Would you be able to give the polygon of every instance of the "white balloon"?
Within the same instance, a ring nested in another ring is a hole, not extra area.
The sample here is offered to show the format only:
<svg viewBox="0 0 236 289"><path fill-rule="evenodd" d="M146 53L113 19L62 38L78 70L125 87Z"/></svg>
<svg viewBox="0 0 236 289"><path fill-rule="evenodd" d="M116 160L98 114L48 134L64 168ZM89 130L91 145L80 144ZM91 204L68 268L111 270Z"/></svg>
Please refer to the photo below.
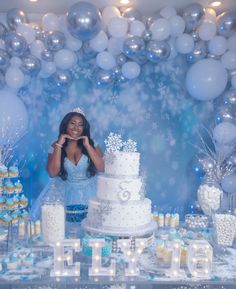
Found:
<svg viewBox="0 0 236 289"><path fill-rule="evenodd" d="M174 59L178 54L178 52L176 50L175 43L175 39L173 38L171 38L167 41L170 47L170 54L168 58L170 60Z"/></svg>
<svg viewBox="0 0 236 289"><path fill-rule="evenodd" d="M12 57L10 61L11 65L16 67L20 67L22 63L22 60L18 57Z"/></svg>
<svg viewBox="0 0 236 289"><path fill-rule="evenodd" d="M169 19L169 21L171 29L171 35L173 36L177 36L183 33L185 29L185 22L182 17L181 17L177 15L174 16Z"/></svg>
<svg viewBox="0 0 236 289"><path fill-rule="evenodd" d="M65 33L66 41L66 48L70 49L68 50L76 51L80 50L80 49L82 46L82 41L79 39L74 37L68 33Z"/></svg>
<svg viewBox="0 0 236 289"><path fill-rule="evenodd" d="M163 8L162 8L160 12L160 15L164 18L168 19L177 14L176 9L171 6L167 6Z"/></svg>
<svg viewBox="0 0 236 289"><path fill-rule="evenodd" d="M236 125L233 124L229 122L222 122L215 127L213 131L213 137L216 142L220 144L225 144L225 145L233 143L236 139Z"/></svg>
<svg viewBox="0 0 236 289"><path fill-rule="evenodd" d="M28 24L24 23L20 23L17 25L16 32L20 34L24 37L28 44L30 44L35 40L36 34L34 29Z"/></svg>
<svg viewBox="0 0 236 289"><path fill-rule="evenodd" d="M207 101L215 98L219 96L225 90L227 83L228 77L227 72L223 66L221 62L213 59L204 59L197 62L191 66L187 73L186 80L186 86L187 90L191 96L199 100Z"/></svg>
<svg viewBox="0 0 236 289"><path fill-rule="evenodd" d="M0 49L4 49L5 51L5 41L2 39L0 39Z"/></svg>
<svg viewBox="0 0 236 289"><path fill-rule="evenodd" d="M211 40L216 34L216 24L212 22L204 21L200 26L198 30L198 32L199 36L202 40L207 41Z"/></svg>
<svg viewBox="0 0 236 289"><path fill-rule="evenodd" d="M145 31L145 27L144 23L138 20L135 20L131 22L130 27L130 34L132 34L132 35L141 37L142 36L144 31Z"/></svg>
<svg viewBox="0 0 236 289"><path fill-rule="evenodd" d="M228 41L228 49L233 51L236 52L236 34L235 34L229 38Z"/></svg>
<svg viewBox="0 0 236 289"><path fill-rule="evenodd" d="M24 82L24 75L22 71L17 67L10 66L7 70L5 75L5 79L7 86L14 89L18 89L23 86Z"/></svg>
<svg viewBox="0 0 236 289"><path fill-rule="evenodd" d="M63 32L64 33L69 33L68 29L67 28L67 17L64 13L63 15L59 15L58 17L58 21L59 31Z"/></svg>
<svg viewBox="0 0 236 289"><path fill-rule="evenodd" d="M39 76L43 78L46 78L53 74L56 70L56 64L53 62L42 61L41 64L41 70Z"/></svg>
<svg viewBox="0 0 236 289"><path fill-rule="evenodd" d="M103 51L107 48L108 42L108 38L106 33L102 30L94 37L94 38L90 40L90 46L93 50L97 52L101 52Z"/></svg>
<svg viewBox="0 0 236 289"><path fill-rule="evenodd" d="M126 18L122 17L114 17L109 21L108 26L108 32L109 32L111 36L119 38L123 37L127 34L128 30L128 20Z"/></svg>
<svg viewBox="0 0 236 289"><path fill-rule="evenodd" d="M176 40L176 49L179 53L184 54L190 53L194 48L194 41L192 36L188 34L184 33L184 34L179 35Z"/></svg>
<svg viewBox="0 0 236 289"><path fill-rule="evenodd" d="M116 66L116 62L114 56L110 53L106 51L105 51L98 53L96 57L96 62L99 67L105 70L109 70Z"/></svg>
<svg viewBox="0 0 236 289"><path fill-rule="evenodd" d="M171 27L168 21L169 20L167 20L163 18L160 18L156 20L151 24L150 29L152 33L152 38L158 40L164 40L168 38L170 34L171 30Z"/></svg>
<svg viewBox="0 0 236 289"><path fill-rule="evenodd" d="M224 54L227 48L227 40L222 36L215 36L210 40L208 44L208 48L210 53L215 55L218 56Z"/></svg>
<svg viewBox="0 0 236 289"><path fill-rule="evenodd" d="M102 19L105 24L108 25L109 21L114 17L119 17L121 16L120 12L118 8L114 6L107 6L107 8L106 6L102 12Z"/></svg>
<svg viewBox="0 0 236 289"><path fill-rule="evenodd" d="M45 48L44 43L40 40L35 40L30 46L30 48L31 54L40 59L41 58L41 54L42 52Z"/></svg>
<svg viewBox="0 0 236 289"><path fill-rule="evenodd" d="M42 18L42 26L44 30L49 31L55 31L59 30L59 21L58 16L53 13L46 13Z"/></svg>
<svg viewBox="0 0 236 289"><path fill-rule="evenodd" d="M122 65L122 72L123 76L127 78L128 79L134 79L138 77L140 73L141 69L140 70L140 65L138 63L131 61L130 61L126 62L126 63Z"/></svg>
<svg viewBox="0 0 236 289"><path fill-rule="evenodd" d="M232 76L231 80L231 84L232 88L236 89L236 75L235 75L233 76Z"/></svg>
<svg viewBox="0 0 236 289"><path fill-rule="evenodd" d="M54 60L55 63L58 68L66 70L67 69L69 69L75 65L76 61L76 57L75 53L70 50L66 49L62 49L55 53Z"/></svg>
<svg viewBox="0 0 236 289"><path fill-rule="evenodd" d="M108 46L107 50L113 55L115 56L120 54L121 52L122 54L123 48L123 43L125 38L119 38L111 37L108 42Z"/></svg>
<svg viewBox="0 0 236 289"><path fill-rule="evenodd" d="M223 65L226 69L233 70L231 69L236 69L236 52L232 51L228 51L223 55L222 56L221 60Z"/></svg>

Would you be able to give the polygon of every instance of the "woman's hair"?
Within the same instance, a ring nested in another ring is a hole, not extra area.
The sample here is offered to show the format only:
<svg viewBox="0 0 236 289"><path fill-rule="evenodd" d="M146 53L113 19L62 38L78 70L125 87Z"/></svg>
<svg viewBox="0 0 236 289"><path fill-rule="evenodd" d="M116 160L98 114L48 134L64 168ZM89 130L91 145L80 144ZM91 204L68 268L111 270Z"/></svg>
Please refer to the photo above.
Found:
<svg viewBox="0 0 236 289"><path fill-rule="evenodd" d="M65 115L60 124L59 131L59 138L61 134L66 134L67 132L68 125L72 118L75 116L81 117L83 121L83 129L82 136L87 136L90 144L93 148L94 147L94 143L92 139L90 137L90 125L84 115L77 112L69 112L69 113ZM95 166L90 157L86 149L83 144L83 140L81 139L77 141L77 144L80 149L81 148L82 153L86 155L88 158L87 176L90 177L95 175L96 174L96 170ZM66 140L64 144L63 144L61 156L61 166L60 170L59 175L63 180L67 180L68 174L64 167L64 160L67 155L66 156L66 151L65 149L68 144L68 140Z"/></svg>

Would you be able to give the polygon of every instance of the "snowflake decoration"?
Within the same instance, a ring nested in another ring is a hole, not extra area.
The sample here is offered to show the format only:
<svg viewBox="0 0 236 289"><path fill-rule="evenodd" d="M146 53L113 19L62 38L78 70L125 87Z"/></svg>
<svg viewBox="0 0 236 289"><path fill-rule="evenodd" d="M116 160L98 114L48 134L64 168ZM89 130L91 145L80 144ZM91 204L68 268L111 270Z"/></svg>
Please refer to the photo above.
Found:
<svg viewBox="0 0 236 289"><path fill-rule="evenodd" d="M106 219L110 212L111 212L112 208L109 201L104 201L104 202L99 204L98 208L91 210L91 212L88 217L89 221L90 225L96 228L101 228L102 225L103 227L103 223Z"/></svg>
<svg viewBox="0 0 236 289"><path fill-rule="evenodd" d="M112 153L108 154L105 155L107 165L108 164L113 165L115 160L116 160L116 155Z"/></svg>
<svg viewBox="0 0 236 289"><path fill-rule="evenodd" d="M130 139L128 139L125 143L124 141L123 147L123 151L128 152L136 152L137 150L137 143L134 141Z"/></svg>
<svg viewBox="0 0 236 289"><path fill-rule="evenodd" d="M108 137L104 142L106 146L106 150L107 152L111 152L120 151L123 145L123 142L121 138L121 135L112 133L110 133Z"/></svg>

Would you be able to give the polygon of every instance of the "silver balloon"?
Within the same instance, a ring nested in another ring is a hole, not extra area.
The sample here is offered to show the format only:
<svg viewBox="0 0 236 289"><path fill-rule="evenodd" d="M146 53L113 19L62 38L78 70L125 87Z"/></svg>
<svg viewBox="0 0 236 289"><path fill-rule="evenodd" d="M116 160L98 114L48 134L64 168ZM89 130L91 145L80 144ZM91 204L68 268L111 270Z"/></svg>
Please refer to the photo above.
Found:
<svg viewBox="0 0 236 289"><path fill-rule="evenodd" d="M50 50L55 51L55 52L60 50L65 47L66 39L63 33L59 31L50 31L46 37L45 41L46 47Z"/></svg>
<svg viewBox="0 0 236 289"><path fill-rule="evenodd" d="M121 54L116 57L116 62L117 64L122 66L125 62L126 64L127 58L122 52Z"/></svg>
<svg viewBox="0 0 236 289"><path fill-rule="evenodd" d="M219 34L223 36L228 37L232 36L236 30L236 12L230 11L220 14L217 18L217 29Z"/></svg>
<svg viewBox="0 0 236 289"><path fill-rule="evenodd" d="M131 21L137 20L142 21L142 15L140 11L132 7L130 7L126 9L122 14L122 16L126 18Z"/></svg>
<svg viewBox="0 0 236 289"><path fill-rule="evenodd" d="M7 23L10 28L14 30L20 23L27 23L28 21L26 14L22 10L15 8L13 8L7 12L6 19L7 17Z"/></svg>
<svg viewBox="0 0 236 289"><path fill-rule="evenodd" d="M117 66L113 68L112 71L112 76L115 77L121 74L122 72L120 67L118 66Z"/></svg>
<svg viewBox="0 0 236 289"><path fill-rule="evenodd" d="M111 85L112 83L113 85L113 77L111 72L106 70L99 70L97 74L96 75L96 82L97 86L102 87L107 87Z"/></svg>
<svg viewBox="0 0 236 289"><path fill-rule="evenodd" d="M89 40L92 38L100 31L101 27L101 16L99 11L96 6L95 6L91 3L81 1L73 5L72 5L67 14L67 17L68 29L75 38L78 38L84 40Z"/></svg>
<svg viewBox="0 0 236 289"><path fill-rule="evenodd" d="M0 22L0 39L4 39L7 32L7 27L6 29L5 25Z"/></svg>
<svg viewBox="0 0 236 289"><path fill-rule="evenodd" d="M215 118L215 122L218 124L225 121L228 122L234 122L234 113L231 107L228 107L223 105L221 106L216 109Z"/></svg>
<svg viewBox="0 0 236 289"><path fill-rule="evenodd" d="M220 56L216 56L215 54L208 53L207 56L207 58L218 60L220 59Z"/></svg>
<svg viewBox="0 0 236 289"><path fill-rule="evenodd" d="M62 70L58 70L51 76L49 81L51 81L54 86L58 88L62 88L67 89L72 83L72 76L70 72L68 71Z"/></svg>
<svg viewBox="0 0 236 289"><path fill-rule="evenodd" d="M154 63L158 63L160 61L168 58L170 54L171 50L171 49L168 43L164 41L152 40L147 44L146 51L147 59Z"/></svg>
<svg viewBox="0 0 236 289"><path fill-rule="evenodd" d="M37 75L41 68L41 63L39 59L32 55L28 55L23 58L22 59L22 63L21 68L23 72L31 76L33 76Z"/></svg>
<svg viewBox="0 0 236 289"><path fill-rule="evenodd" d="M224 93L223 98L224 104L226 104L227 106L227 104L232 107L233 104L235 112L236 114L236 90L234 89L232 89Z"/></svg>
<svg viewBox="0 0 236 289"><path fill-rule="evenodd" d="M155 14L155 15L148 17L146 21L146 27L149 28L155 20L159 19L160 18L161 18L160 14Z"/></svg>
<svg viewBox="0 0 236 289"><path fill-rule="evenodd" d="M5 50L1 49L0 50L0 69L3 70L4 70L9 66L10 62L10 58L8 54Z"/></svg>
<svg viewBox="0 0 236 289"><path fill-rule="evenodd" d="M147 29L147 31L146 29L143 33L143 37L144 41L148 42L149 41L152 39L152 32L151 31Z"/></svg>
<svg viewBox="0 0 236 289"><path fill-rule="evenodd" d="M15 32L10 32L6 34L5 41L5 46L8 53L12 56L23 56L26 52L28 48L28 45L24 37L23 37Z"/></svg>
<svg viewBox="0 0 236 289"><path fill-rule="evenodd" d="M89 43L89 41L84 41L82 48L83 56L83 57L85 60L89 60L93 58L97 55L97 52L92 49Z"/></svg>
<svg viewBox="0 0 236 289"><path fill-rule="evenodd" d="M42 60L49 62L53 62L54 60L54 55L53 51L46 49L45 49L41 52L41 56Z"/></svg>
<svg viewBox="0 0 236 289"><path fill-rule="evenodd" d="M199 34L197 30L195 30L190 33L190 34L193 38L194 42L196 42L200 40Z"/></svg>
<svg viewBox="0 0 236 289"><path fill-rule="evenodd" d="M186 30L189 32L194 30L200 25L202 16L204 15L204 9L201 4L197 3L193 3L184 8L183 13L183 18L185 21L186 26Z"/></svg>
<svg viewBox="0 0 236 289"><path fill-rule="evenodd" d="M125 77L121 74L122 75L117 76L116 78L116 82L120 84L127 82L127 78Z"/></svg>
<svg viewBox="0 0 236 289"><path fill-rule="evenodd" d="M201 41L195 42L194 48L192 52L186 55L186 58L189 63L194 63L206 57L207 53L207 47L205 41L199 40Z"/></svg>
<svg viewBox="0 0 236 289"><path fill-rule="evenodd" d="M234 151L231 155L227 160L228 161L226 161L228 165L236 167L236 151Z"/></svg>
<svg viewBox="0 0 236 289"><path fill-rule="evenodd" d="M4 88L5 84L5 74L4 76L3 72L0 71L0 89Z"/></svg>
<svg viewBox="0 0 236 289"><path fill-rule="evenodd" d="M32 26L35 32L35 38L38 40L42 40L42 42L45 38L45 32L38 24L34 23L33 22Z"/></svg>
<svg viewBox="0 0 236 289"><path fill-rule="evenodd" d="M129 58L134 60L141 64L146 62L145 51L145 44L144 40L140 37L136 36L133 36L126 39L123 44L123 51L125 55Z"/></svg>

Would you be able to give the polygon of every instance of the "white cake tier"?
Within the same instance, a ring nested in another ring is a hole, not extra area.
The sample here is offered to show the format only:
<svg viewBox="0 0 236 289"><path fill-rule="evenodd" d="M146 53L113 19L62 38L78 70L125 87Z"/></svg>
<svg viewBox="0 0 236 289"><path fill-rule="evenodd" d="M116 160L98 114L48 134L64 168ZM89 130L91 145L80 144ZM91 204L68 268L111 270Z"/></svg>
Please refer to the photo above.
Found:
<svg viewBox="0 0 236 289"><path fill-rule="evenodd" d="M112 152L106 153L105 158L105 173L109 175L120 176L137 176L139 175L140 155L138 152L121 152L117 151L119 152Z"/></svg>
<svg viewBox="0 0 236 289"><path fill-rule="evenodd" d="M130 201L126 203L113 202L100 200L95 198L89 200L87 220L88 225L97 228L104 228L114 230L132 229L136 228L140 226L142 227L150 223L152 219L151 210L151 201L146 198L141 201Z"/></svg>
<svg viewBox="0 0 236 289"><path fill-rule="evenodd" d="M142 185L142 182L139 176L134 178L130 177L127 177L117 178L104 175L102 176L98 176L97 183L97 195L98 199L110 201L126 202L127 201L135 201L143 199L143 193L141 189Z"/></svg>

